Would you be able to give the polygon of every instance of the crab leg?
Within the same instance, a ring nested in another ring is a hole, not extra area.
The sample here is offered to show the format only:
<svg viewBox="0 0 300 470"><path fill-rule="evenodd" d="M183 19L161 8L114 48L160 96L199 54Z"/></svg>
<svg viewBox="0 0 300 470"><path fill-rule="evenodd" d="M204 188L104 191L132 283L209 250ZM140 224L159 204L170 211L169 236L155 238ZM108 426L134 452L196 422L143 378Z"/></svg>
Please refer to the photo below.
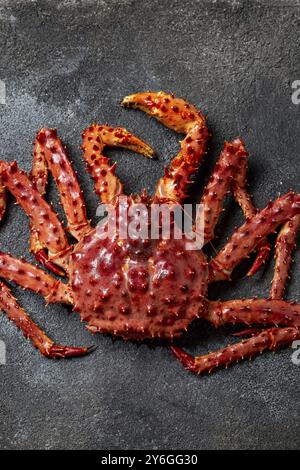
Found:
<svg viewBox="0 0 300 470"><path fill-rule="evenodd" d="M247 154L244 143L241 139L238 138L231 142L225 142L223 151L222 151L214 171L204 192L200 205L201 210L198 217L204 216L204 239L206 243L215 237L214 231L222 210L224 198L230 187L232 188L235 199L242 209L246 218L254 216L256 212L246 188L246 182ZM252 274L258 270L260 266L266 259L270 251L270 247L267 241L264 239L260 245L259 253ZM196 226L197 224L197 215L196 217Z"/></svg>
<svg viewBox="0 0 300 470"><path fill-rule="evenodd" d="M247 339L214 352L194 358L176 346L171 346L171 349L175 355L184 365L188 369L195 373L210 372L215 369L222 366L226 366L247 358L251 358L256 354L261 353L265 350L274 350L279 347L290 344L293 341L300 338L300 305L290 303L279 300L263 299L249 299L247 300L242 300L222 302L209 302L206 319L213 323L216 327L226 324L231 324L244 323L248 325L254 324L271 325L282 325L281 328L274 327L265 329L254 333L251 338Z"/></svg>
<svg viewBox="0 0 300 470"><path fill-rule="evenodd" d="M37 233L41 248L47 248L50 256L55 257L55 262L63 267L67 267L67 258L71 248L68 243L66 236L61 223L53 210L43 198L38 191L32 184L26 173L18 168L16 162L8 163L0 160L0 176L2 183L14 196L18 204L20 204L30 219L30 223L33 230Z"/></svg>
<svg viewBox="0 0 300 470"><path fill-rule="evenodd" d="M24 288L29 289L44 296L47 303L65 303L72 304L72 299L67 285L54 278L39 268L29 263L22 259L18 259L14 258L8 254L0 252L0 277L13 281Z"/></svg>
<svg viewBox="0 0 300 470"><path fill-rule="evenodd" d="M36 189L44 196L46 192L46 188L48 180L48 168L44 153L42 149L41 145L37 139L35 139L33 154L33 162L30 177ZM64 271L59 268L56 264L49 260L45 249L40 244L37 232L36 233L31 226L30 231L30 250L35 256L38 262L39 262L48 269L58 275L63 276L65 275Z"/></svg>
<svg viewBox="0 0 300 470"><path fill-rule="evenodd" d="M75 172L66 154L66 152L60 140L57 136L57 131L54 129L46 129L42 128L37 134L34 152L33 168L31 175L34 182L39 191L44 194L47 180L47 167L48 167L56 182L59 190L61 202L65 212L68 222L68 231L79 241L91 228L86 216L86 208L81 189Z"/></svg>
<svg viewBox="0 0 300 470"><path fill-rule="evenodd" d="M204 239L205 243L211 240L215 237L214 231L221 212L224 198L233 180L234 175L244 164L247 158L247 153L244 144L241 139L236 139L232 142L225 142L224 148L216 165L215 169L205 190L199 206L203 209L204 219Z"/></svg>
<svg viewBox="0 0 300 470"><path fill-rule="evenodd" d="M41 144L36 137L34 144L33 154L32 169L30 175L31 179L41 195L45 195L48 181L48 165L45 157L45 153Z"/></svg>
<svg viewBox="0 0 300 470"><path fill-rule="evenodd" d="M297 235L300 225L300 215L297 215L289 221L285 223L278 235L276 243L275 262L275 270L270 295L274 299L279 299L283 297L286 284L289 274L290 267L292 260L292 253L295 247Z"/></svg>
<svg viewBox="0 0 300 470"><path fill-rule="evenodd" d="M195 106L188 104L185 100L176 98L172 95L167 94L163 92L144 92L126 96L122 102L123 106L141 110L154 117L168 127L179 133L186 134L186 136L181 143L181 148L177 156L173 158L169 168L166 168L165 175L160 179L156 188L156 198L169 200L173 202L181 202L186 197L191 177L198 169L206 152L207 142L209 135L203 115Z"/></svg>
<svg viewBox="0 0 300 470"><path fill-rule="evenodd" d="M106 146L115 147L122 147L143 155L153 159L155 155L153 149L137 137L123 128L112 128L107 125L101 125L93 124L82 133L83 141L82 150L84 151L83 156L87 164L87 168L95 183L95 191L99 196L103 203L114 203L119 195L123 194L123 185L115 174L116 164L110 164L110 159L102 155Z"/></svg>
<svg viewBox="0 0 300 470"><path fill-rule="evenodd" d="M35 140L33 155L33 164L31 174L31 180L38 191L43 195L45 194L48 177L48 166L57 184L60 192L61 201L65 211L69 225L68 229L76 239L80 239L84 234L90 230L90 226L87 220L85 206L81 190L75 173L62 145L61 141L57 137L57 132L53 129L40 129ZM34 253L37 260L44 266L58 275L64 275L64 272L59 269L48 257L46 252L41 246L37 232L31 226L30 247L30 251Z"/></svg>
<svg viewBox="0 0 300 470"><path fill-rule="evenodd" d="M289 220L296 215L300 213L300 195L290 192L268 204L267 207L259 212L238 229L234 233L223 249L219 253L210 263L210 283L219 280L229 279L232 271L238 264L257 248L258 244L268 235L276 230L276 228Z"/></svg>
<svg viewBox="0 0 300 470"><path fill-rule="evenodd" d="M215 327L219 327L225 324L236 324L243 323L249 325L257 324L275 326L292 326L300 328L300 305L294 303L281 300L271 299L249 299L225 301L212 301L208 302L208 307L206 312L204 318L212 323Z"/></svg>
<svg viewBox="0 0 300 470"><path fill-rule="evenodd" d="M16 300L12 295L8 287L4 283L0 281L0 309L4 311L9 319L15 323L22 331L25 337L30 339L36 348L38 348L42 355L51 358L66 358L82 356L91 352L91 348L86 348L62 346L54 343L31 319L27 313L19 306Z"/></svg>

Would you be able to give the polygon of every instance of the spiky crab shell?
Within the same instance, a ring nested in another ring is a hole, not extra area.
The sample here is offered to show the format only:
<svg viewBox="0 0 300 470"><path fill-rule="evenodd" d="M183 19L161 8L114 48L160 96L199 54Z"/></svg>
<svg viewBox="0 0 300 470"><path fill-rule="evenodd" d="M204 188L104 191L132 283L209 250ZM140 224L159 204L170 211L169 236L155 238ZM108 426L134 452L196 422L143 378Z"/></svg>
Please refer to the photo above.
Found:
<svg viewBox="0 0 300 470"><path fill-rule="evenodd" d="M121 239L117 230L112 237L103 239L96 228L75 247L70 266L70 278L75 311L79 312L82 320L88 323L88 329L93 332L109 333L121 337L126 340L143 340L147 338L163 338L170 339L181 334L202 311L207 291L208 268L205 256L201 251L186 251L186 241L184 237L180 240Z"/></svg>

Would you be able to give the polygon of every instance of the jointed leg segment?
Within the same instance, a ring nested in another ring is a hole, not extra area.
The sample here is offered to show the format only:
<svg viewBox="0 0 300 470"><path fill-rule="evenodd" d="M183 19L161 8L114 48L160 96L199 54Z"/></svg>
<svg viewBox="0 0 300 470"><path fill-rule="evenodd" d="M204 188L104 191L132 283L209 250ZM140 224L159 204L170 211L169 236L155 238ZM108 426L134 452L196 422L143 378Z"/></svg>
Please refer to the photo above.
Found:
<svg viewBox="0 0 300 470"><path fill-rule="evenodd" d="M86 211L82 193L75 173L62 145L61 141L57 137L56 129L41 129L37 135L34 146L32 170L30 176L34 186L42 196L45 194L48 180L48 167L51 172L58 186L62 203L67 217L69 230L75 238L79 239L91 229L86 217ZM38 232L33 228L31 223L30 247L30 251L34 253L37 260L44 266L55 273L63 276L64 272L53 262L49 259L46 251L43 247Z"/></svg>
<svg viewBox="0 0 300 470"><path fill-rule="evenodd" d="M206 372L211 372L215 369L223 366L227 367L232 364L247 358L251 359L253 356L266 350L274 350L280 347L291 343L295 340L300 338L300 332L298 328L293 327L275 328L264 329L264 330L250 338L206 355L200 356L193 358L181 349L175 346L171 346L171 350L187 369L194 373L199 374Z"/></svg>
<svg viewBox="0 0 300 470"><path fill-rule="evenodd" d="M205 122L205 119L201 113L195 106L188 104L185 100L176 98L163 92L145 92L127 96L122 100L122 105L126 107L142 110L175 131L186 135L181 144L181 148L178 154L171 162L170 167L166 169L165 176L160 179L157 185L155 195L158 200L163 200L181 203L187 195L187 190L191 182L190 178L198 169L205 154L209 135Z"/></svg>
<svg viewBox="0 0 300 470"><path fill-rule="evenodd" d="M67 156L64 148L60 140L55 129L41 129L37 135L34 155L33 168L31 174L36 186L44 194L47 177L46 171L48 167L56 182L59 190L62 205L66 214L68 222L68 231L79 241L84 234L92 230L86 216L86 208L81 189L75 172Z"/></svg>
<svg viewBox="0 0 300 470"><path fill-rule="evenodd" d="M254 355L268 349L275 349L283 345L288 345L293 341L300 338L300 305L278 299L279 294L281 298L288 272L291 251L294 246L296 234L300 223L300 195L290 192L269 205L238 229L224 248L210 264L210 281L227 279L236 265L252 252L262 240L280 225L286 223L278 237L276 267L287 256L287 267L276 270L271 293L273 299L253 299L222 302L208 302L206 311L203 316L217 327L226 324L245 324L249 327L257 325L274 325L270 328L257 330L249 328L242 334L252 336L240 342L204 356L193 358L176 346L172 346L171 349L177 358L190 370L196 373L209 372L223 365L227 366L245 358L250 358Z"/></svg>
<svg viewBox="0 0 300 470"><path fill-rule="evenodd" d="M25 337L31 340L35 347L37 347L42 354L50 358L64 358L82 356L88 354L91 350L91 348L70 347L55 344L31 319L25 311L17 304L16 300L12 295L8 287L0 281L0 309L6 313L7 317L17 325L22 331Z"/></svg>

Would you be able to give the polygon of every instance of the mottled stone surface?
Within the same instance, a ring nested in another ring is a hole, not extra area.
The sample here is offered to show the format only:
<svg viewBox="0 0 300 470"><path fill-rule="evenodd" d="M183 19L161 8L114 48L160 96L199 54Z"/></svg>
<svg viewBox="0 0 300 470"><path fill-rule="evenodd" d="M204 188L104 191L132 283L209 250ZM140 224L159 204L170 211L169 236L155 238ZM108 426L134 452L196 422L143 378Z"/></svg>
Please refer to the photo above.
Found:
<svg viewBox="0 0 300 470"><path fill-rule="evenodd" d="M93 120L126 126L153 145L158 151L160 161L152 161L124 151L109 152L113 160L119 161L118 172L128 191L152 190L165 165L176 152L179 137L141 113L121 109L119 103L123 96L134 91L147 89L171 91L197 104L207 115L213 139L209 156L202 169L195 193L199 194L225 139L242 136L251 154L249 179L256 204L261 207L270 199L292 188L299 191L300 107L291 102L292 82L300 78L299 47L300 5L298 1L232 1L91 0L37 1L0 0L0 40L1 46L0 77L6 84L6 105L0 105L0 157L9 160L16 159L24 169L30 170L32 142L36 130L43 126L57 127L66 144L82 185L89 209L89 216L94 217L97 201L80 155L81 130ZM83 359L56 362L44 359L24 340L20 332L2 315L0 319L0 338L7 344L7 366L0 366L0 447L10 449L29 448L150 449L299 448L299 367L291 362L291 348L274 354L267 353L251 363L247 362L202 378L195 377L184 371L165 347L129 344L102 336L92 337L80 323L77 316L61 305L45 308L42 298L14 287L13 291L35 320L60 343L98 344L96 353ZM8 214L1 226L1 250L10 250L15 256L27 255L28 224L23 212L10 200ZM211 298L240 298L244 296L268 295L273 263L251 280L238 279L231 284L221 284L211 289ZM199 321L179 343L192 353L206 352L231 341L228 331L216 331ZM227 211L219 228L222 241L243 219L232 200L228 197ZM300 302L299 286L300 256L298 251L288 296ZM51 184L49 199L58 201L56 188Z"/></svg>

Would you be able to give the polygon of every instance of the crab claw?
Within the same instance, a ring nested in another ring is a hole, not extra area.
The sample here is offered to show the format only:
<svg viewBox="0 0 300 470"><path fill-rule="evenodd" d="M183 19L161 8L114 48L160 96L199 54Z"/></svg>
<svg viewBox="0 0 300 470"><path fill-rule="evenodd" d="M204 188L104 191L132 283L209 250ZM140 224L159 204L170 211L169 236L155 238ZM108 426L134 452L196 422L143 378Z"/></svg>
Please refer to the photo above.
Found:
<svg viewBox="0 0 300 470"><path fill-rule="evenodd" d="M195 363L195 362L194 358L177 346L173 345L169 347L171 348L170 349L175 356L183 365L186 369L192 372L194 371Z"/></svg>
<svg viewBox="0 0 300 470"><path fill-rule="evenodd" d="M256 257L251 268L250 269L247 273L247 277L251 277L256 274L256 273L267 261L270 255L271 248L270 243L266 239L263 244L259 247L257 256Z"/></svg>
<svg viewBox="0 0 300 470"><path fill-rule="evenodd" d="M36 260L49 270L58 275L62 277L66 275L64 270L62 269L51 261L48 257L45 250L43 249L42 249L35 253L35 256Z"/></svg>
<svg viewBox="0 0 300 470"><path fill-rule="evenodd" d="M127 107L141 110L162 122L166 126L179 133L187 134L197 121L205 125L205 118L195 106L187 103L184 99L175 98L174 94L168 94L161 91L159 92L145 92L129 95L124 98L121 104L125 107Z"/></svg>
<svg viewBox="0 0 300 470"><path fill-rule="evenodd" d="M87 347L83 348L77 347L62 346L54 344L50 347L50 348L45 355L46 356L50 358L68 358L79 357L90 354L92 352L96 349L96 346Z"/></svg>
<svg viewBox="0 0 300 470"><path fill-rule="evenodd" d="M155 152L150 146L124 128L119 127L117 128L113 128L107 125L103 125L93 124L82 133L83 141L83 148L86 154L102 154L105 146L118 147L122 147L128 149L152 159L155 158Z"/></svg>

